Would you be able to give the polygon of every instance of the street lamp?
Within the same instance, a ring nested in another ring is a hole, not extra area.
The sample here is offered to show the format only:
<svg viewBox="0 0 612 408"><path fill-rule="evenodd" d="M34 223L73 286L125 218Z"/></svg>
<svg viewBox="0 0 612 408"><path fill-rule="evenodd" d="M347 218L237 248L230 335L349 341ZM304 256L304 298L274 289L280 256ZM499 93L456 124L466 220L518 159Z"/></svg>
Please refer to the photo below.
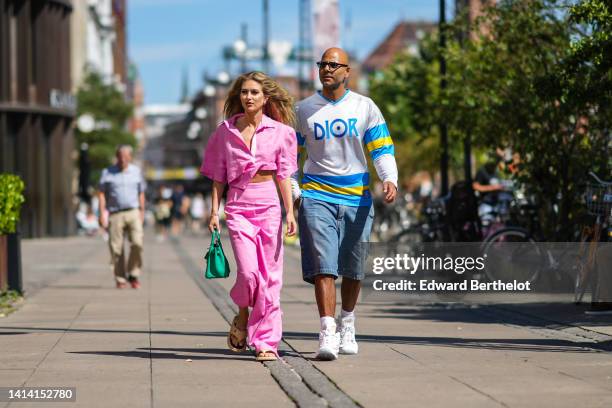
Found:
<svg viewBox="0 0 612 408"><path fill-rule="evenodd" d="M269 32L270 28L269 23L269 5L268 0L263 0L263 39L262 54L263 70L268 74L270 73L269 60Z"/></svg>
<svg viewBox="0 0 612 408"><path fill-rule="evenodd" d="M194 122L191 122L186 135L189 140L193 140L197 138L199 135L200 131L202 128L201 124L197 121L192 121Z"/></svg>
<svg viewBox="0 0 612 408"><path fill-rule="evenodd" d="M86 113L83 113L77 120L77 128L83 133L89 133L95 130L96 124L95 118L90 114Z"/></svg>
<svg viewBox="0 0 612 408"><path fill-rule="evenodd" d="M241 66L241 73L244 73L246 70L246 52L248 47L246 41L243 39L239 39L234 42L233 46L234 52L235 55L240 58Z"/></svg>
<svg viewBox="0 0 612 408"><path fill-rule="evenodd" d="M247 48L247 44L241 39L239 39L235 41L233 45L236 55L241 56L244 54Z"/></svg>
<svg viewBox="0 0 612 408"><path fill-rule="evenodd" d="M216 91L215 87L209 84L208 84L204 87L203 92L203 93L206 97L210 98L216 95Z"/></svg>
<svg viewBox="0 0 612 408"><path fill-rule="evenodd" d="M203 88L202 92L205 97L206 109L206 116L208 119L206 122L206 132L210 133L214 129L217 114L216 103L215 97L217 93L216 87L209 83L207 83ZM208 78L206 81L210 81ZM196 113L197 116L197 110Z"/></svg>
<svg viewBox="0 0 612 408"><path fill-rule="evenodd" d="M205 107L200 107L195 110L194 115L197 119L202 120L206 119L208 113Z"/></svg>
<svg viewBox="0 0 612 408"><path fill-rule="evenodd" d="M228 73L225 71L220 71L217 76L217 80L220 84L225 85L229 83L231 78L230 77L229 73Z"/></svg>

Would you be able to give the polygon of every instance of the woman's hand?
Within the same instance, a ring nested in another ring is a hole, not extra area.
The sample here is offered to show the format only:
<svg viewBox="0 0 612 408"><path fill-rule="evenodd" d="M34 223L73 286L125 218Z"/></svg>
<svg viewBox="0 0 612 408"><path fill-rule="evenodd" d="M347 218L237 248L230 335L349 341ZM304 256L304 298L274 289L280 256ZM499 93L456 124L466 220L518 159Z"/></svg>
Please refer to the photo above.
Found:
<svg viewBox="0 0 612 408"><path fill-rule="evenodd" d="M211 233L216 229L219 233L221 230L220 225L219 218L218 214L211 214L209 221L208 228Z"/></svg>
<svg viewBox="0 0 612 408"><path fill-rule="evenodd" d="M296 234L297 230L297 224L293 212L289 212L291 213L287 213L286 218L287 230L286 235L289 236L293 236Z"/></svg>

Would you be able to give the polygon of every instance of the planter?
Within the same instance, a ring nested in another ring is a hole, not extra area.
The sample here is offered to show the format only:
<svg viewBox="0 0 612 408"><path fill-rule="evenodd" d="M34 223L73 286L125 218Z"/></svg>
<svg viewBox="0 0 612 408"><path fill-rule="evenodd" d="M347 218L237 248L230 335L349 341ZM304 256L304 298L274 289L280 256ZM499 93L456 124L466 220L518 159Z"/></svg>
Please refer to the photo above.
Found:
<svg viewBox="0 0 612 408"><path fill-rule="evenodd" d="M7 258L8 274L8 289L18 292L19 294L23 294L22 271L22 267L19 226L16 233L7 234L7 250L8 254Z"/></svg>
<svg viewBox="0 0 612 408"><path fill-rule="evenodd" d="M23 192L25 187L23 181L19 176L10 174L0 174L0 292L4 292L10 289L22 292L21 277L21 267L19 235L18 227L20 216L20 210L24 200Z"/></svg>
<svg viewBox="0 0 612 408"><path fill-rule="evenodd" d="M8 243L8 239L7 235L0 235L0 293L5 292L8 288Z"/></svg>

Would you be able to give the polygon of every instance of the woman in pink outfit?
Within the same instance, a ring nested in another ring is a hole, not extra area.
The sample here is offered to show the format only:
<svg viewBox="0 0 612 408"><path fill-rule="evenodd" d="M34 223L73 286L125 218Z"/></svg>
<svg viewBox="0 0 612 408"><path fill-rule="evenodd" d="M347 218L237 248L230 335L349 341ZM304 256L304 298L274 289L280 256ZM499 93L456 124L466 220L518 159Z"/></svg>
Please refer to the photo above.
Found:
<svg viewBox="0 0 612 408"><path fill-rule="evenodd" d="M227 340L229 348L234 351L243 351L249 345L254 348L259 361L278 359L277 347L282 337L282 313L280 307L283 265L282 218L275 177L282 197L286 213L287 236L296 234L296 222L294 216L289 176L297 170L297 144L295 132L290 125L294 122L292 97L273 80L261 72L251 72L237 77L230 90L224 106L225 119L209 139L200 172L213 180L210 231L220 228L218 211L225 184L229 185L225 207L226 220L237 265L236 281L229 294L239 308L239 312L232 322Z"/></svg>

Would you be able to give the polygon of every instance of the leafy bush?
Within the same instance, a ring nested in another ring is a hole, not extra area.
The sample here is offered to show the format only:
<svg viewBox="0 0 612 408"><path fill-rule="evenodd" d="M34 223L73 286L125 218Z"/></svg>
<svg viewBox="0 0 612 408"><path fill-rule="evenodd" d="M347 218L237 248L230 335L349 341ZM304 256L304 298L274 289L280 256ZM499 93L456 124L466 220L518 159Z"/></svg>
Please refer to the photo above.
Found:
<svg viewBox="0 0 612 408"><path fill-rule="evenodd" d="M19 176L8 174L0 174L0 234L5 234L14 233L19 219L21 206L25 200L23 194L24 188L24 184Z"/></svg>
<svg viewBox="0 0 612 408"><path fill-rule="evenodd" d="M124 95L112 85L106 83L100 75L94 72L88 72L83 83L80 87L77 96L78 103L77 112L78 116L85 114L92 115L97 122L106 123L106 127L94 130L88 133L84 133L76 129L75 136L78 144L87 143L89 147L89 158L91 162L91 168L90 183L96 183L102 170L114 161L116 147L121 144L128 144L135 148L137 143L134 135L125 130L127 122L133 112L133 105L125 100Z"/></svg>

